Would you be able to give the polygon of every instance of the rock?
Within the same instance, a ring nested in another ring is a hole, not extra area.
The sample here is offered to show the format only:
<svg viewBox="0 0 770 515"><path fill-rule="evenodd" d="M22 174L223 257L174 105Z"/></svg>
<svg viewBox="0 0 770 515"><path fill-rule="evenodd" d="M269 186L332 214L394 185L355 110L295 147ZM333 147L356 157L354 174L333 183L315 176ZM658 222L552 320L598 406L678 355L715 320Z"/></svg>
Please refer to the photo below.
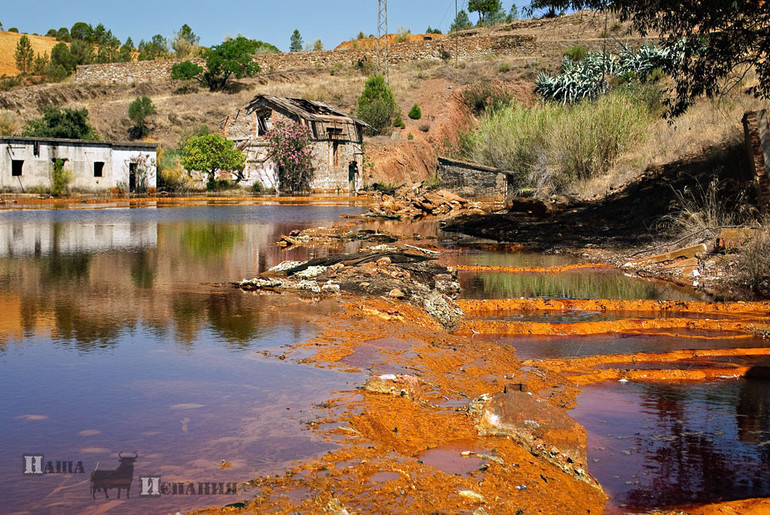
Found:
<svg viewBox="0 0 770 515"><path fill-rule="evenodd" d="M400 299L405 297L405 294L401 290L396 288L397 289L392 289L388 294L389 297L396 298Z"/></svg>
<svg viewBox="0 0 770 515"><path fill-rule="evenodd" d="M325 293L340 294L340 284L328 283L326 284L325 284L321 287L321 291Z"/></svg>
<svg viewBox="0 0 770 515"><path fill-rule="evenodd" d="M389 257L385 256L377 260L376 263L377 267L383 268L387 268L391 263L391 259Z"/></svg>
<svg viewBox="0 0 770 515"><path fill-rule="evenodd" d="M564 410L560 409L515 385L509 385L504 391L488 396L482 396L473 403L471 411L478 416L476 428L480 435L491 435L508 436L523 446L534 455L541 456L582 480L595 484L593 480L584 474L587 461L587 436L584 428L568 416Z"/></svg>
<svg viewBox="0 0 770 515"><path fill-rule="evenodd" d="M460 496L470 501L480 503L486 503L484 496L474 491L470 490L462 490L458 492Z"/></svg>
<svg viewBox="0 0 770 515"><path fill-rule="evenodd" d="M381 393L401 397L405 397L411 400L419 400L424 389L424 384L422 380L415 376L407 374L384 374L370 377L363 386L363 389L375 393Z"/></svg>
<svg viewBox="0 0 770 515"><path fill-rule="evenodd" d="M303 280L296 283L296 289L305 291L309 291L315 293L320 293L321 289L316 281L308 280Z"/></svg>
<svg viewBox="0 0 770 515"><path fill-rule="evenodd" d="M322 274L326 271L327 267L323 266L311 266L293 275L301 279L308 279L316 277Z"/></svg>
<svg viewBox="0 0 770 515"><path fill-rule="evenodd" d="M269 269L267 272L283 272L292 268L294 268L304 263L300 261L285 261Z"/></svg>

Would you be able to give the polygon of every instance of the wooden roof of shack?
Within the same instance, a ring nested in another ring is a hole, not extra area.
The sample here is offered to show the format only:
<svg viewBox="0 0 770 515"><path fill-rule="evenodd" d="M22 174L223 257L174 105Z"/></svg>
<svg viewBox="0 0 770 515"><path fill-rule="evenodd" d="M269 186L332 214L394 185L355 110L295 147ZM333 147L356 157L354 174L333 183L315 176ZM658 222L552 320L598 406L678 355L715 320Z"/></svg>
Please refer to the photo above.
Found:
<svg viewBox="0 0 770 515"><path fill-rule="evenodd" d="M337 109L320 102L304 99L272 96L266 95L258 95L245 107L245 112L248 114L267 108L275 110L287 117L292 118L301 118L308 121L321 122L352 123L364 127L372 128L371 126L362 120L353 117Z"/></svg>

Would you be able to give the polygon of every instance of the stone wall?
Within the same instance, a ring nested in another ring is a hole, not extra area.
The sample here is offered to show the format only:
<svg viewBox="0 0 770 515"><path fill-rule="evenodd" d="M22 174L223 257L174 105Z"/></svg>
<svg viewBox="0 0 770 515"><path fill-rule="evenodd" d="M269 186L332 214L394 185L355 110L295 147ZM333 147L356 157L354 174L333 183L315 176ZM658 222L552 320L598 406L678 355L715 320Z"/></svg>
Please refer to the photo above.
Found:
<svg viewBox="0 0 770 515"><path fill-rule="evenodd" d="M440 61L454 60L456 50L459 61L467 61L492 56L532 57L559 57L564 50L573 44L579 42L593 50L601 48L602 42L593 41L538 41L535 36L503 33L487 34L469 33L455 39L451 37L442 37L419 41L395 43L389 47L389 58L392 63L429 60ZM286 53L260 54L255 57L263 72L276 72L314 68L332 69L336 67L356 65L368 61L375 65L377 61L377 49L350 48L338 50ZM167 60L87 65L77 66L76 83L127 84L168 80L171 68L179 60ZM202 65L203 60L193 60Z"/></svg>
<svg viewBox="0 0 770 515"><path fill-rule="evenodd" d="M438 175L439 179L439 186L468 199L483 201L495 201L504 202L509 196L509 192L513 183L513 175L509 172L502 171L492 167L447 158L439 157Z"/></svg>
<svg viewBox="0 0 770 515"><path fill-rule="evenodd" d="M768 124L768 114L766 109L759 111L746 112L742 120L744 127L745 139L747 150L755 179L759 187L760 193L764 201L765 205L770 205L770 185L768 164L770 164L770 128Z"/></svg>
<svg viewBox="0 0 770 515"><path fill-rule="evenodd" d="M172 66L181 61L168 59L170 60L144 61L121 63L109 63L77 66L76 75L76 83L102 84L124 84L128 85L136 83L155 82L161 82L169 79ZM204 61L200 59L193 59L192 61L202 65Z"/></svg>

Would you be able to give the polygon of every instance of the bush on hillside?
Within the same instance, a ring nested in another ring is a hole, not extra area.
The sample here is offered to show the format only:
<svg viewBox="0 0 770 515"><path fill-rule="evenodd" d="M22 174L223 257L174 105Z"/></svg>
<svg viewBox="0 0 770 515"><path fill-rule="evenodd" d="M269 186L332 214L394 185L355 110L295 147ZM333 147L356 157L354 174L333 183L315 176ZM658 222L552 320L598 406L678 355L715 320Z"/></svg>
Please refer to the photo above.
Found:
<svg viewBox="0 0 770 515"><path fill-rule="evenodd" d="M418 104L415 103L409 112L408 115L410 119L417 120L421 119L422 115L421 109Z"/></svg>
<svg viewBox="0 0 770 515"><path fill-rule="evenodd" d="M397 109L396 103L391 89L385 82L385 78L381 75L377 74L370 77L366 82L364 88L358 101L358 108L357 113L359 117L373 127L375 131L379 132L390 125L393 118L396 113Z"/></svg>
<svg viewBox="0 0 770 515"><path fill-rule="evenodd" d="M514 105L497 110L482 119L477 129L463 136L461 143L463 155L470 160L516 173L521 188L532 188L541 192L550 192L567 189L574 180L583 180L607 173L623 151L643 140L647 123L653 119L646 106L627 94L616 92L595 101L561 107L546 103L530 108Z"/></svg>

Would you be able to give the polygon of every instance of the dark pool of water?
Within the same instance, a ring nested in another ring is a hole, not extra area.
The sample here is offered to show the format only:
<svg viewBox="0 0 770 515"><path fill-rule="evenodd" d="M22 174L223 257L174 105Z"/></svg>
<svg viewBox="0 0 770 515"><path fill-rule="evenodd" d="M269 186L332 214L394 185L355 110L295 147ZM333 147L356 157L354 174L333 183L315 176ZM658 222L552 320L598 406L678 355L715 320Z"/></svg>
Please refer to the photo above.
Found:
<svg viewBox="0 0 770 515"><path fill-rule="evenodd" d="M770 496L770 381L735 380L695 384L678 384L607 383L584 387L578 399L578 406L570 414L588 430L588 469L601 483L610 496L608 514L718 501Z"/></svg>
<svg viewBox="0 0 770 515"><path fill-rule="evenodd" d="M305 422L318 417L313 404L327 400L333 391L352 388L360 375L337 373L264 357L262 351L304 341L315 335L303 319L293 317L281 297L269 297L203 284L251 277L285 259L303 259L317 254L311 249L282 252L274 243L291 229L335 223L341 214L361 209L348 207L197 207L186 208L37 211L0 212L0 452L0 512L87 513L109 508L118 513L162 513L233 502L233 497L192 496L139 499L139 475L160 475L163 481L236 482L285 469L292 460L309 458L332 448L306 429ZM139 453L130 500L90 496L88 475L94 468L115 469L119 453ZM82 461L86 474L47 474L42 477L23 476L23 454L43 454L46 461ZM232 464L221 471L222 459Z"/></svg>
<svg viewBox="0 0 770 515"><path fill-rule="evenodd" d="M639 352L660 353L671 352L684 349L724 349L740 347L745 348L765 348L768 340L758 337L733 339L714 337L693 337L681 338L670 334L654 333L652 334L613 334L561 337L531 336L503 337L489 337L473 336L477 340L492 340L508 344L515 348L518 359L555 359L583 357L612 354L630 354Z"/></svg>
<svg viewBox="0 0 770 515"><path fill-rule="evenodd" d="M626 275L621 270L607 269L584 269L555 274L525 273L460 273L460 284L463 289L462 298L474 299L517 298L613 299L611 300L671 300L682 301L705 300L706 296L692 289L684 288L670 284ZM505 266L542 266L544 265L507 265Z"/></svg>

